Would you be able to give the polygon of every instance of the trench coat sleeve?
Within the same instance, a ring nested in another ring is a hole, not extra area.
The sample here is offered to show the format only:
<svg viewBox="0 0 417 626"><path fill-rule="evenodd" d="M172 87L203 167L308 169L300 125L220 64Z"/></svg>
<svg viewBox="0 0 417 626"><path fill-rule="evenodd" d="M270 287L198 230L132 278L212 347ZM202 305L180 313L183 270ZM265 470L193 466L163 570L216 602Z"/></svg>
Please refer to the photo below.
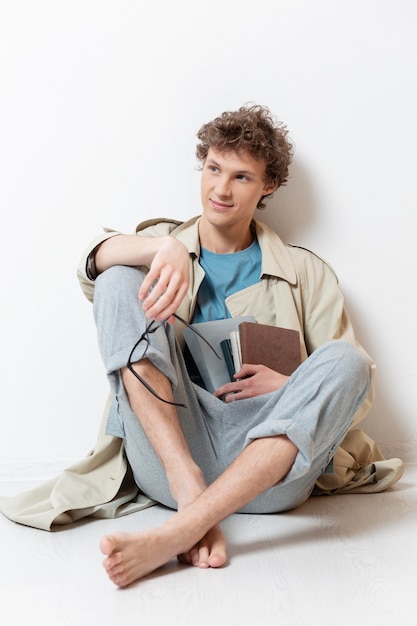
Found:
<svg viewBox="0 0 417 626"><path fill-rule="evenodd" d="M107 403L96 445L92 451L83 459L64 470L59 476L17 496L9 497L0 497L0 511L12 521L25 525L49 531L87 517L113 518L144 509L155 503L141 493L135 484L125 456L122 439L105 434L104 429L107 419L111 399Z"/></svg>
<svg viewBox="0 0 417 626"><path fill-rule="evenodd" d="M82 290L87 299L91 302L93 302L94 292L94 280L89 273L88 268L90 256L103 242L112 237L121 234L117 231L105 228L104 231L93 239L84 251L77 267L77 276Z"/></svg>

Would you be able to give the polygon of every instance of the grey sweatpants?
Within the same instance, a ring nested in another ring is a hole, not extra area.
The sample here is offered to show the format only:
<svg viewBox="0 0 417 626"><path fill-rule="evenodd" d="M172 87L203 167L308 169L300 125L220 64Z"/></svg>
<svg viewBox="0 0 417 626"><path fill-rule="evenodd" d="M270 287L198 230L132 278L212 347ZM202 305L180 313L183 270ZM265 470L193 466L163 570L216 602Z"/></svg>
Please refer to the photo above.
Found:
<svg viewBox="0 0 417 626"><path fill-rule="evenodd" d="M325 470L343 439L359 407L365 398L371 381L371 372L369 360L351 344L344 341L332 341L321 346L298 368L280 390L260 396L227 404L190 381L181 351L175 339L172 326L165 324L152 334L146 356L171 381L175 400L187 407L176 409L192 456L201 469L208 485L214 481L253 439L285 434L297 447L299 451L291 470L281 482L258 496L240 511L246 513L268 513L285 511L298 506L308 498L316 480ZM136 268L115 266L101 274L95 281L94 312L100 349L110 383L113 399L107 430L111 434L124 438L126 453L138 486L149 497L171 508L176 508L162 466L129 403L119 370L126 365L131 350L148 324L138 300L138 292L144 274ZM139 360L143 357L144 346L139 345L131 362Z"/></svg>

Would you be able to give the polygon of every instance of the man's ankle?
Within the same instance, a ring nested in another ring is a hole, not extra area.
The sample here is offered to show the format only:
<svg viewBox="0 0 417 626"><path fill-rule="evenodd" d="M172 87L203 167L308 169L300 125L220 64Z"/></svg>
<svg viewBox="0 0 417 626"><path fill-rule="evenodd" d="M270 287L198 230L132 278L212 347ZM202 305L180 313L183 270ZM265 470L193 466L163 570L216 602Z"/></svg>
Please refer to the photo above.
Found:
<svg viewBox="0 0 417 626"><path fill-rule="evenodd" d="M184 508L193 502L204 492L207 486L200 468L193 462L181 468L178 466L173 470L167 471L167 475L172 495L177 502L179 510Z"/></svg>

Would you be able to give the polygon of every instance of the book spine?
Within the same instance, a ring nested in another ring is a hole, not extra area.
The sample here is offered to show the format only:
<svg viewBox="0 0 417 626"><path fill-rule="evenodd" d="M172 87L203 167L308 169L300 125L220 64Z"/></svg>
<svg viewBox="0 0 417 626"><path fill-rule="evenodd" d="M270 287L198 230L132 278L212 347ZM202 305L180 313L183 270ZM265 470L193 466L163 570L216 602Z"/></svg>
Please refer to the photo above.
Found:
<svg viewBox="0 0 417 626"><path fill-rule="evenodd" d="M230 340L234 366L234 372L238 372L241 368L242 364L240 344L239 331L232 331L230 334Z"/></svg>
<svg viewBox="0 0 417 626"><path fill-rule="evenodd" d="M232 350L231 343L230 339L226 339L221 341L220 345L224 356L228 371L231 383L235 380L234 377L234 372L235 374L233 355Z"/></svg>

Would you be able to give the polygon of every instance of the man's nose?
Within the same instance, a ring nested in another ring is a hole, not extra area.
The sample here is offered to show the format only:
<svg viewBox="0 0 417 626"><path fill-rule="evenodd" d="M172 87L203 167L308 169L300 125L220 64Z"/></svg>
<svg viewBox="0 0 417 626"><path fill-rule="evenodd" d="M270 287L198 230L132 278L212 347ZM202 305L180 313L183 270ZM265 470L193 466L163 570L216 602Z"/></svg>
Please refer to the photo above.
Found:
<svg viewBox="0 0 417 626"><path fill-rule="evenodd" d="M223 176L217 179L216 189L216 192L219 197L229 197L231 192L229 177Z"/></svg>

